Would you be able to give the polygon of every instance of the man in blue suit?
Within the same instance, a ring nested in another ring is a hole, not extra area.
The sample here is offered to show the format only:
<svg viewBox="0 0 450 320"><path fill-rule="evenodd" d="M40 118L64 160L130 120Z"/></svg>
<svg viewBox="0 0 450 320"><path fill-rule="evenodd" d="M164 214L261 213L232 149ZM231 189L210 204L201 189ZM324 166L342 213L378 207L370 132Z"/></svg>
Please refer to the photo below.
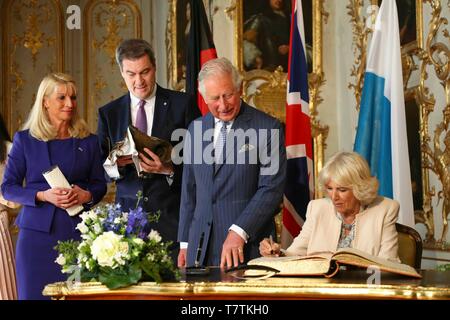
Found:
<svg viewBox="0 0 450 320"><path fill-rule="evenodd" d="M275 232L274 217L280 208L286 175L286 157L282 124L274 118L244 103L240 98L242 79L235 67L225 58L211 60L204 64L199 74L199 90L208 106L210 113L192 122L186 135L184 151L184 165L178 236L180 251L178 258L178 266L211 265L226 267L236 266L258 256L259 241Z"/></svg>
<svg viewBox="0 0 450 320"><path fill-rule="evenodd" d="M103 162L108 156L110 151L116 143L124 139L129 125L134 125L148 135L171 141L172 132L177 129L186 129L191 121L201 115L192 97L184 93L174 91L163 88L156 84L156 68L154 52L149 43L141 39L129 39L122 42L116 50L116 59L129 92L121 97L107 104L99 109L98 126L98 135L101 146ZM162 163L157 155L146 149L151 158L139 153L141 169L149 174L139 177L130 156L121 156L117 161L118 169L122 177L116 180L116 202L121 204L124 210L135 207L137 199L136 195L138 191L143 191L143 209L148 212L160 212L160 219L152 228L159 231L164 241L176 241L179 213L179 207L181 188L182 166ZM174 252L173 257L176 258L178 252Z"/></svg>

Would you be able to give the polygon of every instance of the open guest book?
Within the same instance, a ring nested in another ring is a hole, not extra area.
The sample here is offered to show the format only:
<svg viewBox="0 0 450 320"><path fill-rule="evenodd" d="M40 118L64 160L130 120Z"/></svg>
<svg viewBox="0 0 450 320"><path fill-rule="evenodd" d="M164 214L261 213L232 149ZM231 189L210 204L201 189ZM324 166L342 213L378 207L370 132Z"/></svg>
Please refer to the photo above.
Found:
<svg viewBox="0 0 450 320"><path fill-rule="evenodd" d="M275 275L286 276L319 276L332 277L338 272L340 266L348 265L365 268L376 266L382 271L418 278L422 277L415 269L408 265L394 262L389 260L374 256L362 251L352 248L342 248L333 253L329 252L319 253L315 255L305 256L264 257L256 258L249 261L247 266L263 266L270 267L279 271ZM262 271L249 269L245 271L245 276L256 276Z"/></svg>

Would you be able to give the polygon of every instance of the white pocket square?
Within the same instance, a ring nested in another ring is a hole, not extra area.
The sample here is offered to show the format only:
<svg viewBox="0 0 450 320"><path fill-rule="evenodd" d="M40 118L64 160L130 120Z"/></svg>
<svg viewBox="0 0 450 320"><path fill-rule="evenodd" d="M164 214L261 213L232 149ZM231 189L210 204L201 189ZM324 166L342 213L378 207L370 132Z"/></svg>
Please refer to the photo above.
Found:
<svg viewBox="0 0 450 320"><path fill-rule="evenodd" d="M252 150L255 148L253 145L249 144L245 144L240 148L239 153L240 153Z"/></svg>

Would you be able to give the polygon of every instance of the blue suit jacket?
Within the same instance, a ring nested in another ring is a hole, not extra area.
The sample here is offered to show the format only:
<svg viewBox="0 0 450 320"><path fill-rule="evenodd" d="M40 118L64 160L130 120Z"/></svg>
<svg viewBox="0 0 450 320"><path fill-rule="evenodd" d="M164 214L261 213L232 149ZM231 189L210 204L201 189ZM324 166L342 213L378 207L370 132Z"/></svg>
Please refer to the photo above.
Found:
<svg viewBox="0 0 450 320"><path fill-rule="evenodd" d="M226 151L226 161L231 163L222 164L214 171L214 165L207 163L205 156L212 152L212 135L205 132L214 128L214 118L210 113L190 125L185 144L183 180L178 238L179 242L188 242L187 266L193 265L202 232L204 236L200 263L210 265L219 265L222 246L231 225L235 224L243 229L249 237L244 249L245 262L259 255L259 242L265 237L274 232L274 215L280 210L286 175L286 158L283 127L278 120L242 102L240 112L230 129L259 132L259 129L267 129L260 132L269 132L267 140L253 141L244 134L235 139L233 147ZM277 132L279 136L271 136L272 132ZM230 133L227 138L227 144L230 140ZM268 172L271 165L274 171ZM252 162L252 156L257 160ZM270 157L260 156L266 154Z"/></svg>
<svg viewBox="0 0 450 320"><path fill-rule="evenodd" d="M29 130L16 132L13 141L13 145L8 157L7 165L5 170L3 182L1 187L4 198L11 201L22 204L23 206L16 220L16 224L20 227L45 232L50 232L55 210L63 210L49 203L36 203L36 193L50 188L42 174L52 166L49 156L49 152L47 142L37 140L29 134ZM74 139L73 153L61 156L73 157L74 165L69 172L63 172L70 184L75 184L91 192L94 204L100 201L106 192L106 185L100 159L100 154L97 136L92 135L83 139Z"/></svg>
<svg viewBox="0 0 450 320"><path fill-rule="evenodd" d="M179 213L179 207L181 188L182 165L174 166L175 174L173 183L169 185L166 176L157 174L147 179L138 178L134 165L128 165L121 172L122 178L116 181L116 202L120 203L125 210L136 207L136 193L141 190L144 196L142 205L145 211L150 212L160 211L161 215L158 223L151 226L160 232L164 240L176 241ZM172 133L175 129L186 129L191 121L200 116L200 112L194 101L193 97L187 94L170 90L157 86L154 116L152 130L152 135L170 142ZM104 161L115 144L125 138L128 127L131 123L130 102L130 96L128 92L127 94L107 104L99 109L98 134L102 152L102 160Z"/></svg>

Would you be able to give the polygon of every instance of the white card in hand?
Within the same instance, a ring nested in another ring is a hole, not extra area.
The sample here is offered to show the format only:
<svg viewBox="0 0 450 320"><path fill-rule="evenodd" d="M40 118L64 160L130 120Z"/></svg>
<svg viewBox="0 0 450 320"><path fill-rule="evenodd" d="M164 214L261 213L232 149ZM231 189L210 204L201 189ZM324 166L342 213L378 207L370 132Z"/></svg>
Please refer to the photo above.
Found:
<svg viewBox="0 0 450 320"><path fill-rule="evenodd" d="M53 188L59 187L63 188L67 188L71 189L72 187L71 186L57 165L56 165L52 167L47 171L42 174L52 189ZM74 206L67 208L66 209L66 210L70 216L73 216L77 214L82 210L83 210L83 206L81 205L74 205Z"/></svg>

